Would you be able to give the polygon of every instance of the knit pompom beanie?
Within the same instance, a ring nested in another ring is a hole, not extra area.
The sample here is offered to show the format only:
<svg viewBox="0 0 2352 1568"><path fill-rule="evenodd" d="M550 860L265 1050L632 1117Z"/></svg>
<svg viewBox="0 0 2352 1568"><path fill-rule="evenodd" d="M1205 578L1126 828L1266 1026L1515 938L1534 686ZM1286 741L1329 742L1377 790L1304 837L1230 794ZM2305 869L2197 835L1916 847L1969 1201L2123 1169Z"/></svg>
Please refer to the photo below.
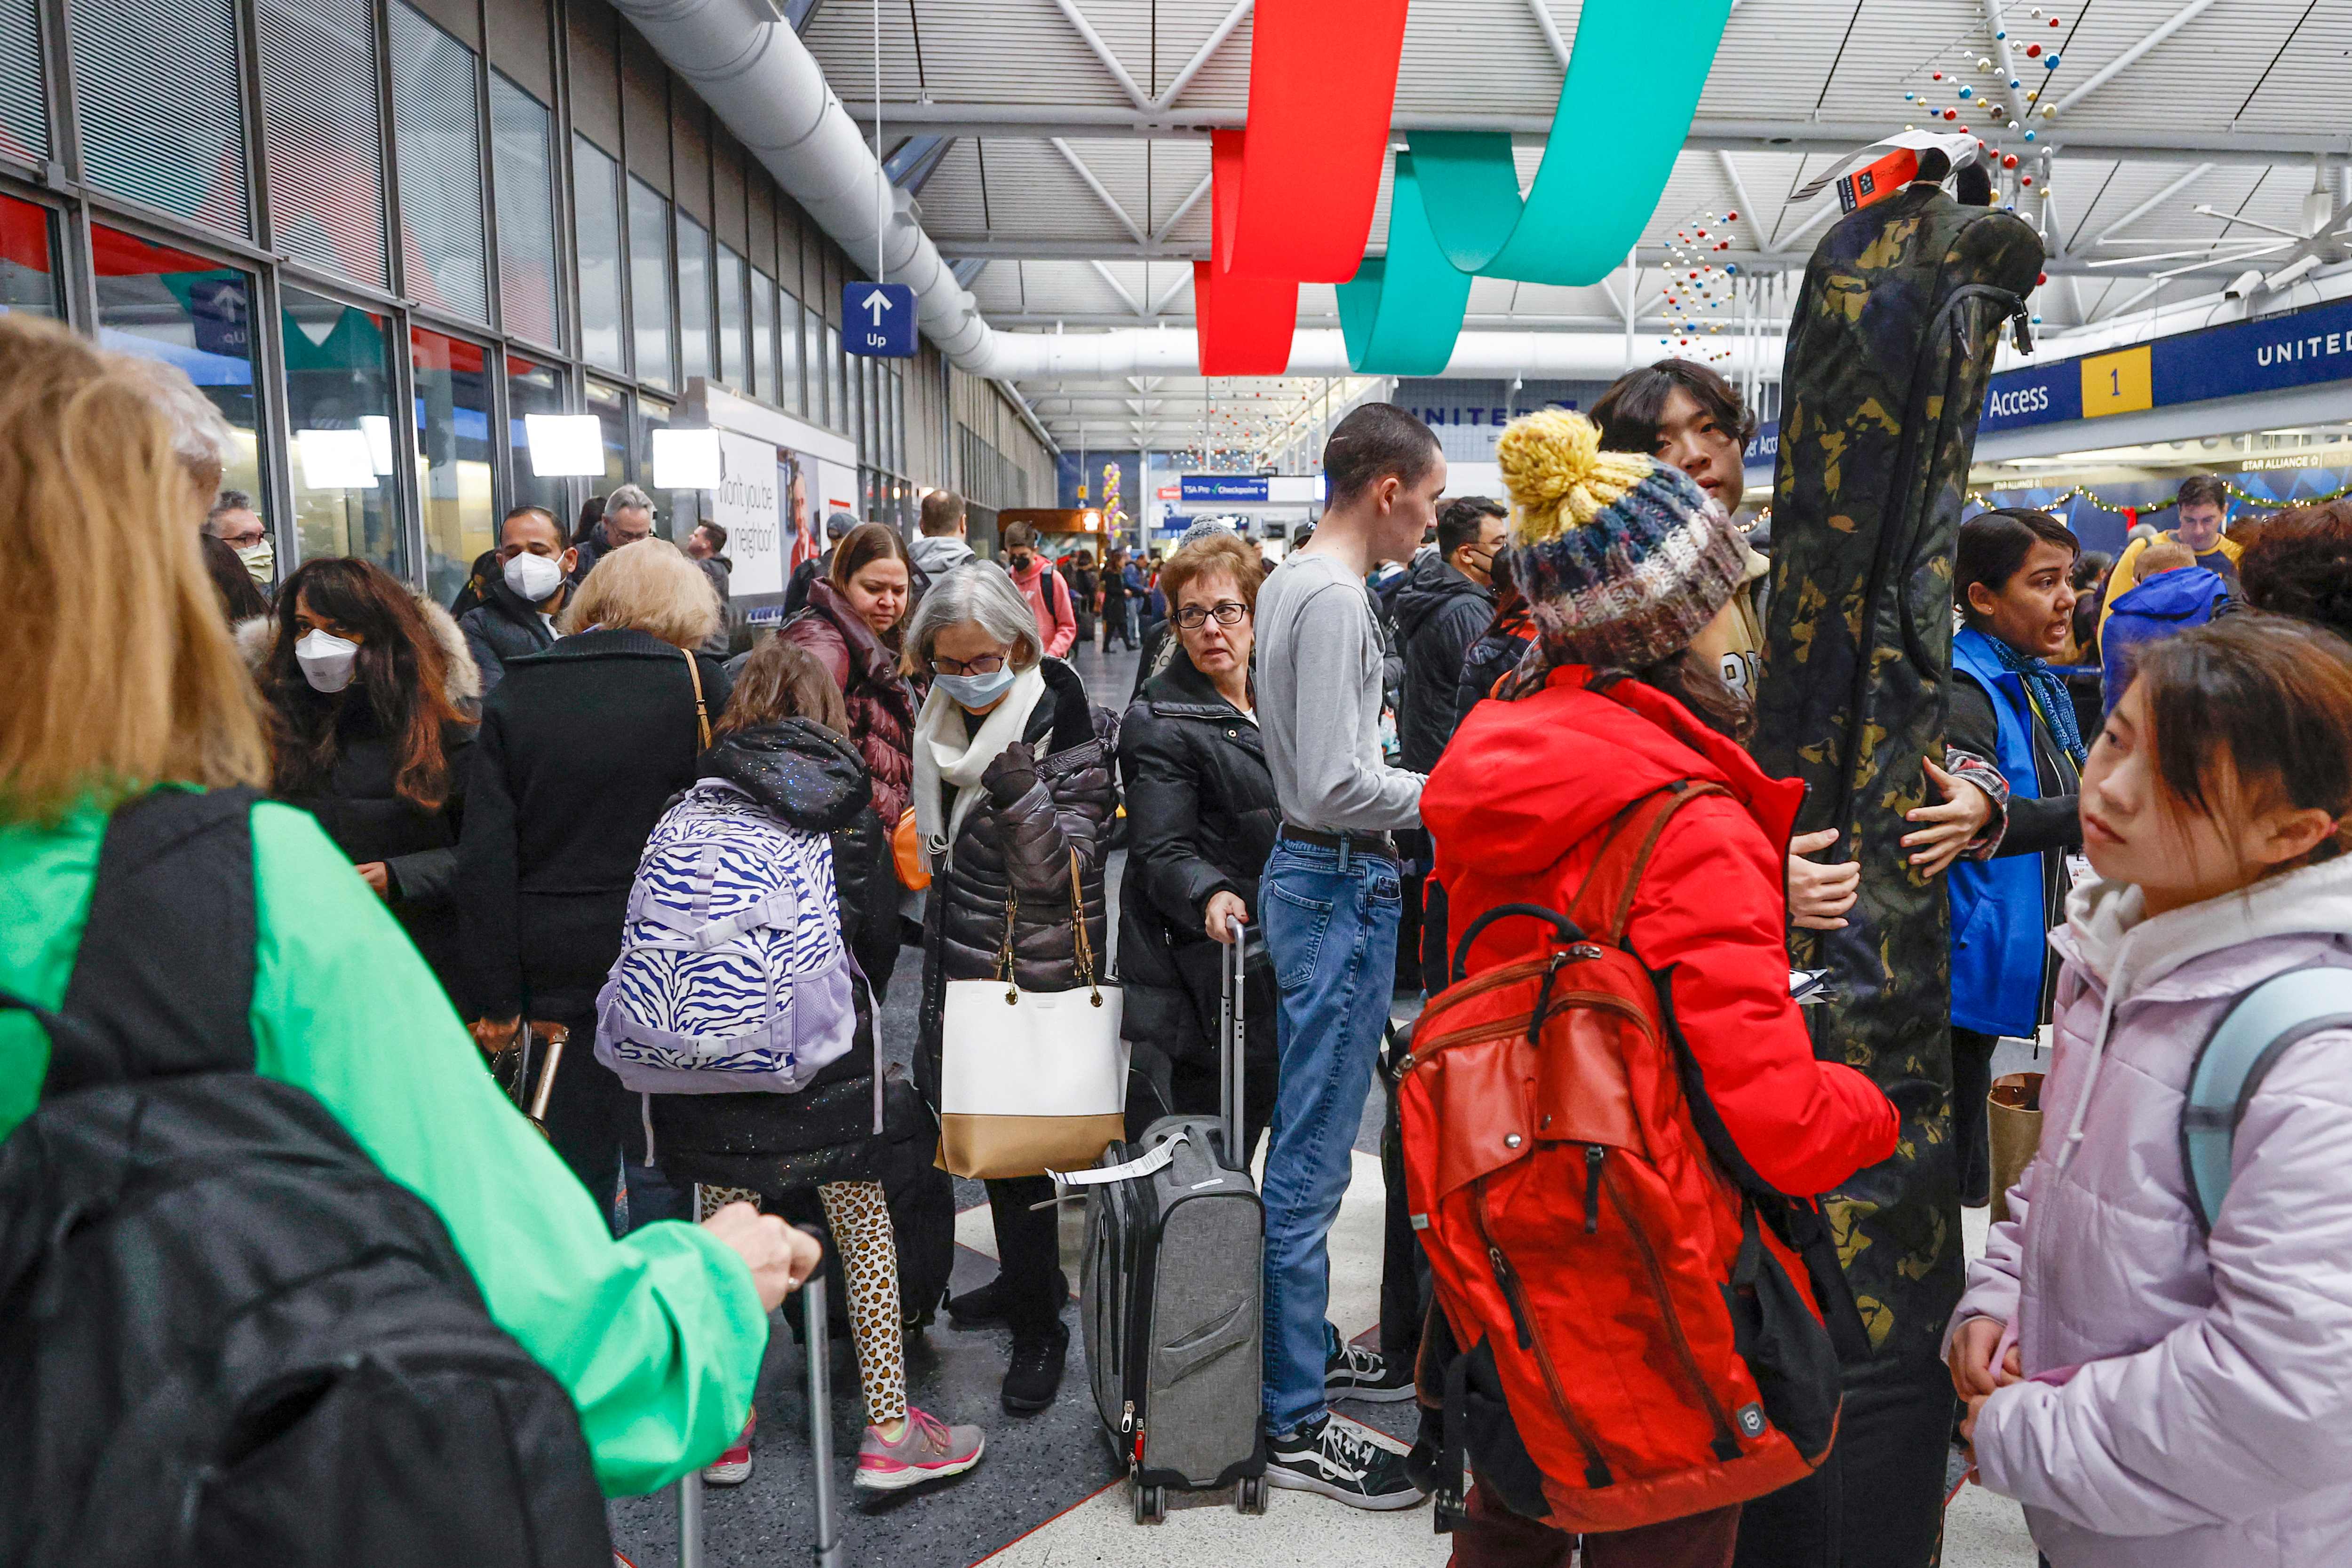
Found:
<svg viewBox="0 0 2352 1568"><path fill-rule="evenodd" d="M1682 472L1646 455L1603 452L1596 426L1577 413L1547 409L1514 419L1499 438L1496 455L1512 500L1513 575L1521 594L1548 612L1539 617L1564 654L1579 663L1639 670L1680 652L1720 610L1743 580L1745 543L1723 509Z"/></svg>

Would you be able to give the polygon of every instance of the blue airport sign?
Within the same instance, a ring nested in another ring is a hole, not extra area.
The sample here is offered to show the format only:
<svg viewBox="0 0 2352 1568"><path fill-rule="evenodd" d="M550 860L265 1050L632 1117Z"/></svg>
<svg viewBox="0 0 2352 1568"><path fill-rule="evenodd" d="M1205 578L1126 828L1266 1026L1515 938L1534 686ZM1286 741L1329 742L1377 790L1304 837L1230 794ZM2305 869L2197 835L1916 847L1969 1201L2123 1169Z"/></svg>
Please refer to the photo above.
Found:
<svg viewBox="0 0 2352 1568"><path fill-rule="evenodd" d="M848 353L870 357L913 358L917 351L917 312L914 293L908 285L883 283L848 283L843 288L844 341Z"/></svg>
<svg viewBox="0 0 2352 1568"><path fill-rule="evenodd" d="M1262 477L1188 475L1180 476L1180 496L1182 502L1267 503L1270 492L1268 479Z"/></svg>
<svg viewBox="0 0 2352 1568"><path fill-rule="evenodd" d="M1985 434L2277 391L2352 378L2352 300L2342 300L2272 317L2202 329L2075 358L2001 372L1991 379L1980 431Z"/></svg>

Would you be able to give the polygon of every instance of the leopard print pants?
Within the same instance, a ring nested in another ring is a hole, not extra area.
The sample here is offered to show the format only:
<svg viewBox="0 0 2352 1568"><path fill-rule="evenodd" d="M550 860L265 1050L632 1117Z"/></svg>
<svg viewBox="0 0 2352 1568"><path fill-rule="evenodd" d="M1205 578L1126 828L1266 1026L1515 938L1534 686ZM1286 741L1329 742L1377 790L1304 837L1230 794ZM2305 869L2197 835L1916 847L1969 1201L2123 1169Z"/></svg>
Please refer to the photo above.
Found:
<svg viewBox="0 0 2352 1568"><path fill-rule="evenodd" d="M824 1184L817 1190L847 1281L847 1304L868 1421L875 1426L903 1419L907 1413L900 1295L896 1266L895 1236L882 1186L875 1181ZM703 1184L697 1188L701 1219L732 1201L760 1202L756 1190Z"/></svg>

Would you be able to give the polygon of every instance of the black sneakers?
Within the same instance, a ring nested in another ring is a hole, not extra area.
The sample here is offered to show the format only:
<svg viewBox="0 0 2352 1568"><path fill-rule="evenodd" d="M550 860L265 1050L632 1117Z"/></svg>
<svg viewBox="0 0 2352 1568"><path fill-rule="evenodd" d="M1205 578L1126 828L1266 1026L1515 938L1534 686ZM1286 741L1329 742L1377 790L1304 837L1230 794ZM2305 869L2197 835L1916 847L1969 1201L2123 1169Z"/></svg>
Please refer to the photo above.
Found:
<svg viewBox="0 0 2352 1568"><path fill-rule="evenodd" d="M1004 1409L1013 1414L1030 1414L1045 1409L1054 1403L1062 1378L1070 1335L1067 1326L1056 1321L1049 1330L1016 1333L1000 1397Z"/></svg>
<svg viewBox="0 0 2352 1568"><path fill-rule="evenodd" d="M1394 1511L1416 1507L1427 1496L1406 1473L1405 1456L1381 1446L1328 1415L1289 1438L1269 1437L1266 1481L1274 1487L1318 1492L1354 1507L1373 1511Z"/></svg>
<svg viewBox="0 0 2352 1568"><path fill-rule="evenodd" d="M1391 1368L1380 1353L1343 1343L1327 1364L1326 1387L1327 1398L1379 1403L1397 1402L1412 1397L1415 1388L1410 1368Z"/></svg>
<svg viewBox="0 0 2352 1568"><path fill-rule="evenodd" d="M1005 1280L1001 1272L983 1285L947 1299L947 1311L956 1326L971 1326L1001 1321L1004 1312Z"/></svg>

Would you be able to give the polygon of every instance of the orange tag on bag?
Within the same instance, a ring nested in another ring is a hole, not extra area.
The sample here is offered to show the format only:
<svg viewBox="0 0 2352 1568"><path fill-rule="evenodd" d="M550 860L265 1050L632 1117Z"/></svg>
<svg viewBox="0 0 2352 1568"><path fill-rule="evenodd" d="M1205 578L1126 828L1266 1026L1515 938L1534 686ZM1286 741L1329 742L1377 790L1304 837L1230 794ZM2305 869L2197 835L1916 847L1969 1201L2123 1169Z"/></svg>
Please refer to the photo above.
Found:
<svg viewBox="0 0 2352 1568"><path fill-rule="evenodd" d="M905 810L891 835L891 845L897 875L904 887L910 891L923 891L930 884L931 877L914 809Z"/></svg>
<svg viewBox="0 0 2352 1568"><path fill-rule="evenodd" d="M1898 148L1863 168L1837 178L1833 184L1842 213L1849 214L1895 193L1918 176L1919 154L1911 149Z"/></svg>

